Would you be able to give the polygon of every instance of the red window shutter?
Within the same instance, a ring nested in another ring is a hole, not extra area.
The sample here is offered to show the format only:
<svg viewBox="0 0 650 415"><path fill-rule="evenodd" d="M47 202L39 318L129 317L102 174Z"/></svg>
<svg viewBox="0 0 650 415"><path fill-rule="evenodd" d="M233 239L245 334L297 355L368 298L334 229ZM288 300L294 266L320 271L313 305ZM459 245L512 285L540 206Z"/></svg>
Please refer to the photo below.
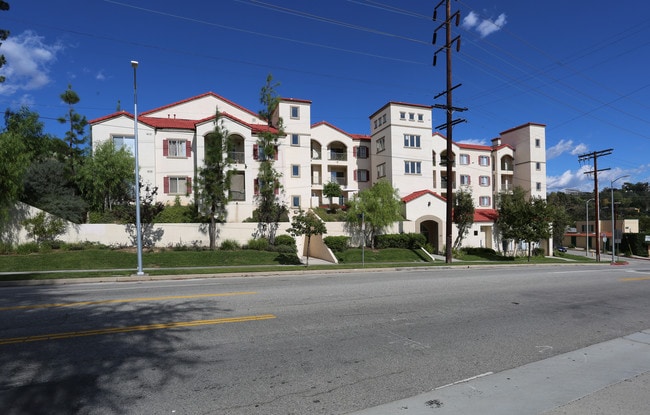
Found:
<svg viewBox="0 0 650 415"><path fill-rule="evenodd" d="M254 179L254 194L259 194L259 179L255 178L257 179Z"/></svg>
<svg viewBox="0 0 650 415"><path fill-rule="evenodd" d="M357 156L357 152L358 146L354 146L353 149L353 157L356 158Z"/></svg>
<svg viewBox="0 0 650 415"><path fill-rule="evenodd" d="M192 179L191 177L187 177L186 180L186 192L187 194L191 194L192 192Z"/></svg>
<svg viewBox="0 0 650 415"><path fill-rule="evenodd" d="M278 161L278 156L279 150L277 146L274 149L274 160Z"/></svg>
<svg viewBox="0 0 650 415"><path fill-rule="evenodd" d="M168 155L169 145L168 140L163 140L163 156L167 157Z"/></svg>
<svg viewBox="0 0 650 415"><path fill-rule="evenodd" d="M353 173L353 180L356 181L357 181L357 170L354 170Z"/></svg>
<svg viewBox="0 0 650 415"><path fill-rule="evenodd" d="M186 157L191 157L192 147L192 142L189 140L187 140L186 143Z"/></svg>
<svg viewBox="0 0 650 415"><path fill-rule="evenodd" d="M276 184L274 188L274 194L277 195L279 194L279 186Z"/></svg>
<svg viewBox="0 0 650 415"><path fill-rule="evenodd" d="M468 185L471 185L471 176L468 176Z"/></svg>
<svg viewBox="0 0 650 415"><path fill-rule="evenodd" d="M259 158L259 146L256 144L254 144L253 147L253 158L254 160L258 160Z"/></svg>
<svg viewBox="0 0 650 415"><path fill-rule="evenodd" d="M167 194L169 193L169 177L165 176L164 179L164 193Z"/></svg>

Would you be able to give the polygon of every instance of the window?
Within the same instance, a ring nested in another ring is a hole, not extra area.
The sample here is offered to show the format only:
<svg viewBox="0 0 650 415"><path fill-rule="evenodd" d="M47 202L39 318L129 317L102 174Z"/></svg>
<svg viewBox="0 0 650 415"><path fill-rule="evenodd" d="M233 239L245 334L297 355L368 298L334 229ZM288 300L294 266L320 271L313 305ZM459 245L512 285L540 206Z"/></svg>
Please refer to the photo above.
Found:
<svg viewBox="0 0 650 415"><path fill-rule="evenodd" d="M465 186L469 186L471 183L471 179L469 175L460 175L460 184Z"/></svg>
<svg viewBox="0 0 650 415"><path fill-rule="evenodd" d="M191 193L191 178L187 177L164 177L164 193L168 194L179 195L186 195Z"/></svg>
<svg viewBox="0 0 650 415"><path fill-rule="evenodd" d="M254 144L253 147L253 159L256 160L261 161L265 161L267 158L265 152L262 150L258 144ZM274 160L278 160L278 146L274 146L273 151L273 158Z"/></svg>
<svg viewBox="0 0 650 415"><path fill-rule="evenodd" d="M436 155L435 151L432 151L432 165L435 166L436 166Z"/></svg>
<svg viewBox="0 0 650 415"><path fill-rule="evenodd" d="M364 159L368 158L369 154L367 146L359 146L353 148L354 155L355 157Z"/></svg>
<svg viewBox="0 0 650 415"><path fill-rule="evenodd" d="M300 136L297 134L291 134L291 145L294 146L299 146L300 144Z"/></svg>
<svg viewBox="0 0 650 415"><path fill-rule="evenodd" d="M377 153L379 153L385 150L385 139L386 138L382 137L378 139L377 138L376 145L377 149Z"/></svg>
<svg viewBox="0 0 650 415"><path fill-rule="evenodd" d="M134 137L119 136L115 136L113 139L114 148L118 151L123 148L130 152L131 154L135 154L135 141Z"/></svg>
<svg viewBox="0 0 650 415"><path fill-rule="evenodd" d="M423 114L418 114L418 122L423 122Z"/></svg>
<svg viewBox="0 0 650 415"><path fill-rule="evenodd" d="M387 122L387 118L386 114L383 114L382 117L382 124L385 124Z"/></svg>
<svg viewBox="0 0 650 415"><path fill-rule="evenodd" d="M541 191L542 189L542 187L541 182L536 182L536 189L537 191Z"/></svg>
<svg viewBox="0 0 650 415"><path fill-rule="evenodd" d="M300 204L301 198L299 195L292 195L291 198L291 207L294 208L300 208Z"/></svg>
<svg viewBox="0 0 650 415"><path fill-rule="evenodd" d="M488 176L480 176L479 179L479 185L484 187L489 186L490 186L490 177Z"/></svg>
<svg viewBox="0 0 650 415"><path fill-rule="evenodd" d="M409 119L410 121L414 121L415 119L415 114L413 113L409 113Z"/></svg>
<svg viewBox="0 0 650 415"><path fill-rule="evenodd" d="M401 120L405 120L406 118L406 112L400 111L400 118Z"/></svg>
<svg viewBox="0 0 650 415"><path fill-rule="evenodd" d="M459 157L459 163L462 165L468 165L470 162L470 156L467 154L460 154Z"/></svg>
<svg viewBox="0 0 650 415"><path fill-rule="evenodd" d="M297 106L291 106L290 109L290 118L295 119L299 119L300 117L300 113L299 109L301 109Z"/></svg>
<svg viewBox="0 0 650 415"><path fill-rule="evenodd" d="M489 156L479 156L479 165L482 166L489 166L490 164L490 160Z"/></svg>
<svg viewBox="0 0 650 415"><path fill-rule="evenodd" d="M540 162L536 162L535 167L536 165L536 170L539 171L541 170L541 164Z"/></svg>
<svg viewBox="0 0 650 415"><path fill-rule="evenodd" d="M375 130L377 128L379 124L378 123L378 119L375 119L374 122L374 126Z"/></svg>
<svg viewBox="0 0 650 415"><path fill-rule="evenodd" d="M405 161L405 174L421 174L421 162L417 161Z"/></svg>
<svg viewBox="0 0 650 415"><path fill-rule="evenodd" d="M541 146L541 140L539 139L535 139L535 147L538 148Z"/></svg>
<svg viewBox="0 0 650 415"><path fill-rule="evenodd" d="M356 181L361 182L368 182L369 180L369 171L367 170L361 169L359 170L355 170L354 173L355 177L354 177Z"/></svg>
<svg viewBox="0 0 650 415"><path fill-rule="evenodd" d="M171 157L182 158L189 157L191 152L191 142L187 140L173 139L168 140L163 140L163 156L167 157Z"/></svg>
<svg viewBox="0 0 650 415"><path fill-rule="evenodd" d="M291 177L300 177L300 166L298 165L291 165Z"/></svg>
<svg viewBox="0 0 650 415"><path fill-rule="evenodd" d="M385 163L384 163L377 165L377 177L380 178L385 177L386 175L386 167Z"/></svg>
<svg viewBox="0 0 650 415"><path fill-rule="evenodd" d="M405 134L404 137L404 145L405 147L418 148L420 147L420 136L418 135Z"/></svg>
<svg viewBox="0 0 650 415"><path fill-rule="evenodd" d="M491 205L491 198L488 196L481 196L479 199L479 205L483 207L486 207Z"/></svg>

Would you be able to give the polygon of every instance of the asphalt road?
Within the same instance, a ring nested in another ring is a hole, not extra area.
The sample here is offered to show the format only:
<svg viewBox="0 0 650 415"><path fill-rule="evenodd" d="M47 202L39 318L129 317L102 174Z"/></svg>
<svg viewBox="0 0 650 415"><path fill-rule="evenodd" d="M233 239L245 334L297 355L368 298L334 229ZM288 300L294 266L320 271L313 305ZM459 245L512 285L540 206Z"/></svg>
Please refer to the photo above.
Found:
<svg viewBox="0 0 650 415"><path fill-rule="evenodd" d="M0 411L9 414L343 414L413 396L456 381L491 372L498 372L650 328L650 262L636 262L626 266L584 265L480 268L443 268L300 275L185 280L133 283L112 283L0 288Z"/></svg>

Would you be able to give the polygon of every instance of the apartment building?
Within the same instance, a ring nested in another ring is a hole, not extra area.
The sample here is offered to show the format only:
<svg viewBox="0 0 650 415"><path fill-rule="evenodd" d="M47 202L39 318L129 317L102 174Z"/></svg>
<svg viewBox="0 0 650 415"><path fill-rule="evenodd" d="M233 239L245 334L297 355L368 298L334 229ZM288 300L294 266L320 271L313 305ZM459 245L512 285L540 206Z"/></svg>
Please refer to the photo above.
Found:
<svg viewBox="0 0 650 415"><path fill-rule="evenodd" d="M453 156L448 158L446 137L432 130L432 106L391 101L369 116L370 134L355 134L344 131L325 121L312 123L311 100L283 98L273 118L283 118L285 135L281 139L275 155L275 168L281 173L282 189L278 195L293 212L329 203L323 195L323 186L329 182L337 182L344 192L340 204L380 180L388 180L398 191L403 203L403 213L408 225L400 228L425 234L434 247L443 247L446 210L446 185L450 179L455 190L471 190L477 211L474 225L465 245L491 247L495 244L493 228L496 196L519 185L532 195L546 198L545 125L530 123L504 131L488 145L453 143ZM138 118L139 163L142 180L159 188L158 200L170 204L178 198L184 204L193 202L192 185L205 155L205 137L214 129L217 109L232 145L231 159L233 172L227 222L241 222L250 217L255 208L260 155L257 146L257 134L272 127L256 113L212 92L143 112ZM134 119L132 114L121 111L90 121L92 146L111 139L115 145L134 149ZM446 164L448 159L454 162L452 177L447 177Z"/></svg>

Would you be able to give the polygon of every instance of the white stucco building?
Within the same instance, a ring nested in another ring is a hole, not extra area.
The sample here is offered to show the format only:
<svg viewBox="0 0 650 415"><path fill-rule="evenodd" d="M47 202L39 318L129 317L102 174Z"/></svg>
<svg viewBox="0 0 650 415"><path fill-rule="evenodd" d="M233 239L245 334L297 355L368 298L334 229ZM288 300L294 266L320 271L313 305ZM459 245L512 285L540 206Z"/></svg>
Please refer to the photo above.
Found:
<svg viewBox="0 0 650 415"><path fill-rule="evenodd" d="M311 101L285 98L280 101L275 117L283 118L285 135L280 141L274 166L282 175L282 192L278 195L294 212L329 203L323 196L323 185L331 181L339 182L344 193L341 203L381 179L388 180L398 191L402 199L406 222L398 228L425 234L434 248L443 249L446 209L446 137L432 130L432 106L395 102L389 102L370 116L370 134L355 134L344 131L325 121L312 124ZM254 112L216 94L211 92L140 113L138 120L139 162L143 181L159 187L158 200L171 204L178 197L184 205L193 201L192 186L198 169L203 163L206 136L215 128L215 114L218 109L233 146L231 155L233 175L228 216L228 222L241 222L250 217L255 207L256 182L259 166L257 135L268 128L268 123ZM546 198L545 125L529 123L502 132L487 145L453 143L454 172L451 178L454 189L471 188L476 208L475 224L464 245L496 248L493 228L495 200L499 192L521 186L532 196ZM132 114L122 111L90 121L93 147L106 140L112 140L116 145L134 148L134 120Z"/></svg>

